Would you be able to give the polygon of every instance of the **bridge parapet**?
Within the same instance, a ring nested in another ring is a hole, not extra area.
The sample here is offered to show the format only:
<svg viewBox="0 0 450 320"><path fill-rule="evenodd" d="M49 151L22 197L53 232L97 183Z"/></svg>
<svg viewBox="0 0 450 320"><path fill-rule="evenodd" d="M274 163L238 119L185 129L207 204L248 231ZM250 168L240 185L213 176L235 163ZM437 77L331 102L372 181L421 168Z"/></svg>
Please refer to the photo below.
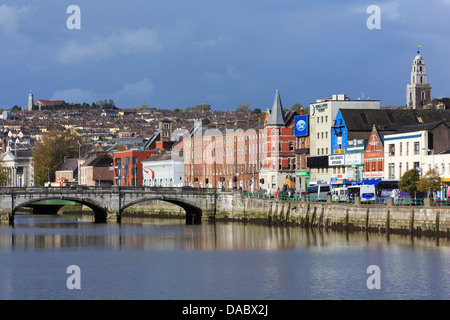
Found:
<svg viewBox="0 0 450 320"><path fill-rule="evenodd" d="M111 220L120 220L122 212L128 207L141 202L159 200L169 202L181 206L186 212L187 216L193 216L200 217L205 214L210 217L215 215L217 209L222 210L232 210L238 199L245 199L239 191L227 189L200 189L183 187L179 188L135 187L113 187L104 188L70 187L51 187L47 188L41 187L25 188L0 188L0 222L13 221L15 212L22 207L44 200L58 199L76 202L88 206L93 210L98 222L103 222Z"/></svg>

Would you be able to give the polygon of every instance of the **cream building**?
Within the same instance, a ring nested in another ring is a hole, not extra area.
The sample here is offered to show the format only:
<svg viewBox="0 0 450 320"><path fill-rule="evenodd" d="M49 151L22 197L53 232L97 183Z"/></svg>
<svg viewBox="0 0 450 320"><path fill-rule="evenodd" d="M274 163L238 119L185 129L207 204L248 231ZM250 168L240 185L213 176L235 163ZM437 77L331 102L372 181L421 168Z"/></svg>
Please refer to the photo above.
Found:
<svg viewBox="0 0 450 320"><path fill-rule="evenodd" d="M331 128L334 124L334 120L339 109L380 109L380 100L352 100L344 94L336 94L329 98L319 99L314 103L310 104L310 154L307 160L307 165L310 169L310 182L329 182L331 175L331 170L328 164L328 159L331 154Z"/></svg>

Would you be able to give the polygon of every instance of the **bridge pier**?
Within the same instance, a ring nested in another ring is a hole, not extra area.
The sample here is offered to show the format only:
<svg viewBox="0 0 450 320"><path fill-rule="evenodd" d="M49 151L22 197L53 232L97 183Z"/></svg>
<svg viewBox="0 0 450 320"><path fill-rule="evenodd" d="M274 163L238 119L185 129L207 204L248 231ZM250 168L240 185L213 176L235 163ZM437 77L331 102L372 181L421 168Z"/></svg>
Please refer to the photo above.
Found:
<svg viewBox="0 0 450 320"><path fill-rule="evenodd" d="M3 212L1 213L0 214L0 225L12 225L14 220L13 217L12 213Z"/></svg>
<svg viewBox="0 0 450 320"><path fill-rule="evenodd" d="M121 216L119 212L107 212L106 214L105 221L97 221L96 219L96 222L116 223L120 223L121 221Z"/></svg>

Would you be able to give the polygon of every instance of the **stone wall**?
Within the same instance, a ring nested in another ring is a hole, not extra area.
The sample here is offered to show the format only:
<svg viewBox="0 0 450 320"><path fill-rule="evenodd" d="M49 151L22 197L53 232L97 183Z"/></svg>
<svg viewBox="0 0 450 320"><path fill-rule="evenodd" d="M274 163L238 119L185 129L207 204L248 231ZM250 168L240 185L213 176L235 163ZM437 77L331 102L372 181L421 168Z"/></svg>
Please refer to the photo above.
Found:
<svg viewBox="0 0 450 320"><path fill-rule="evenodd" d="M235 207L233 211L215 218L219 219L223 217L243 221L259 220L269 224L292 225L315 228L325 228L335 230L343 230L413 234L450 236L450 208L412 207L403 207L380 205L337 204L326 202L280 201L263 199L245 198L242 204L243 211Z"/></svg>

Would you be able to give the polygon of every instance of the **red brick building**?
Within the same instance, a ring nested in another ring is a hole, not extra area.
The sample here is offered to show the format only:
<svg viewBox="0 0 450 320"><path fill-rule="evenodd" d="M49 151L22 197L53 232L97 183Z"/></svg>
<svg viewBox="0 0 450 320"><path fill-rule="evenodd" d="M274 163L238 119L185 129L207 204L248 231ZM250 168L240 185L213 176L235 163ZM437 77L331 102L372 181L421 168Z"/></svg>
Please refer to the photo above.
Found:
<svg viewBox="0 0 450 320"><path fill-rule="evenodd" d="M384 146L382 138L374 124L372 131L365 149L364 156L364 171L363 175L364 179L384 179Z"/></svg>
<svg viewBox="0 0 450 320"><path fill-rule="evenodd" d="M273 194L287 184L292 188L295 188L295 173L297 165L297 161L295 152L297 139L294 134L295 115L298 115L296 111L289 111L285 112L282 107L281 99L277 88L272 110L267 112L264 129L263 165L260 172L261 188L269 190Z"/></svg>
<svg viewBox="0 0 450 320"><path fill-rule="evenodd" d="M118 151L113 153L114 161L114 185L121 186L141 186L143 181L143 172L142 161L162 152L171 150L174 143L173 141L162 141L160 132L155 132L152 136L143 146L140 150L132 150Z"/></svg>

